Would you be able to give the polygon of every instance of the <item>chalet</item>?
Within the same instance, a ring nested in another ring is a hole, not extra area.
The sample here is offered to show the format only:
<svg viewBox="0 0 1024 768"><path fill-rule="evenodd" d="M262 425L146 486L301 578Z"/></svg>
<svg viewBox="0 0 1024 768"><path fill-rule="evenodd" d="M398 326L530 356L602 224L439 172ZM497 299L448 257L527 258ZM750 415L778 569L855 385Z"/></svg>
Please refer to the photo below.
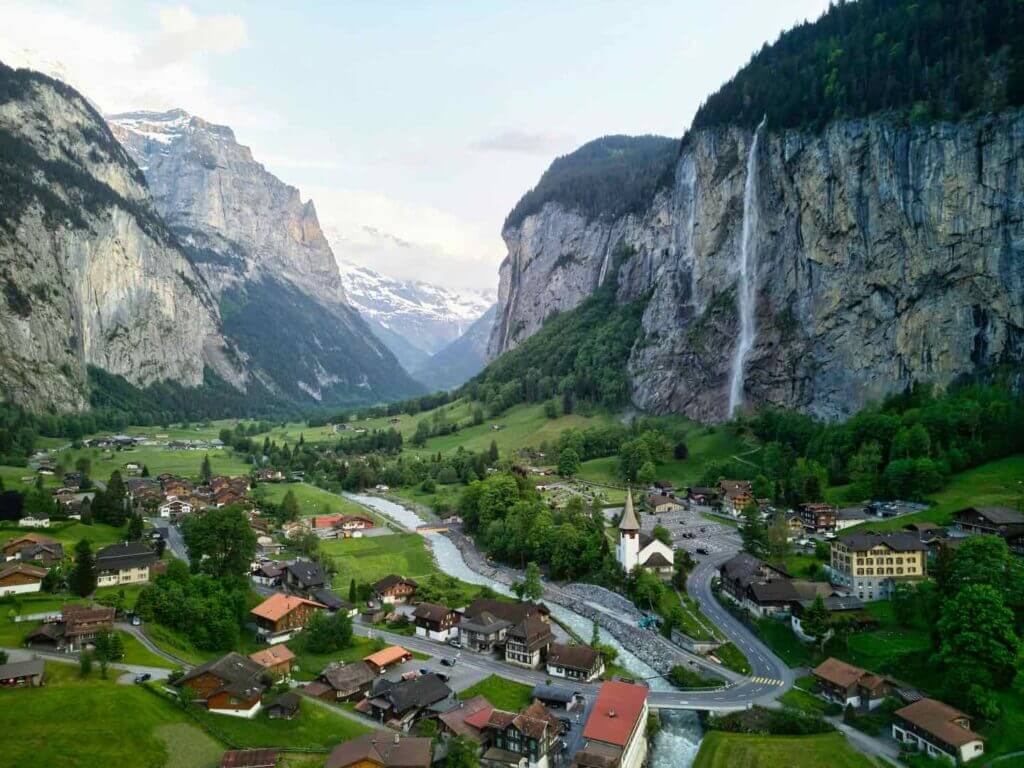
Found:
<svg viewBox="0 0 1024 768"><path fill-rule="evenodd" d="M361 515L350 515L342 515L334 524L334 528L338 532L345 538L361 537L363 531L374 528L374 522L371 518Z"/></svg>
<svg viewBox="0 0 1024 768"><path fill-rule="evenodd" d="M709 505L718 500L719 493L716 488L705 487L701 486L693 486L688 489L687 496L690 501L700 505Z"/></svg>
<svg viewBox="0 0 1024 768"><path fill-rule="evenodd" d="M645 762L647 754L646 726L648 713L647 687L612 680L602 684L590 715L583 730L583 746L574 759L573 766L608 766L616 768L640 768Z"/></svg>
<svg viewBox="0 0 1024 768"><path fill-rule="evenodd" d="M865 710L872 710L878 707L890 693L891 687L889 682L884 678L860 668L830 657L812 671L823 697L845 708L849 706Z"/></svg>
<svg viewBox="0 0 1024 768"><path fill-rule="evenodd" d="M47 575L47 569L24 562L16 561L0 565L0 596L37 592L41 590L42 581Z"/></svg>
<svg viewBox="0 0 1024 768"><path fill-rule="evenodd" d="M462 645L475 651L490 652L504 646L508 631L526 619L535 616L546 622L551 612L545 605L528 602L513 603L487 598L478 598L465 609L459 624L459 638Z"/></svg>
<svg viewBox="0 0 1024 768"><path fill-rule="evenodd" d="M375 652L367 656L364 660L375 673L379 675L384 673L389 667L410 661L413 657L411 652L400 646L392 645Z"/></svg>
<svg viewBox="0 0 1024 768"><path fill-rule="evenodd" d="M718 495L722 499L724 510L735 516L740 516L745 506L754 500L751 482L739 480L728 480L722 479L717 486Z"/></svg>
<svg viewBox="0 0 1024 768"><path fill-rule="evenodd" d="M44 662L41 658L27 661L0 664L0 688L25 687L40 687L44 685Z"/></svg>
<svg viewBox="0 0 1024 768"><path fill-rule="evenodd" d="M27 516L20 519L18 522L19 527L28 528L50 528L50 518L46 517L39 517Z"/></svg>
<svg viewBox="0 0 1024 768"><path fill-rule="evenodd" d="M537 616L529 616L509 629L506 635L505 650L505 659L509 664L535 669L541 666L543 658L554 639L549 622Z"/></svg>
<svg viewBox="0 0 1024 768"><path fill-rule="evenodd" d="M259 749L229 750L225 752L221 759L220 768L277 768L279 755L278 749Z"/></svg>
<svg viewBox="0 0 1024 768"><path fill-rule="evenodd" d="M671 513L683 509L682 503L673 496L669 496L662 493L653 493L647 495L647 504L656 514Z"/></svg>
<svg viewBox="0 0 1024 768"><path fill-rule="evenodd" d="M285 476L282 470L270 468L261 468L256 470L255 476L258 482L275 483L279 483L285 481Z"/></svg>
<svg viewBox="0 0 1024 768"><path fill-rule="evenodd" d="M595 649L587 645L568 645L555 643L548 650L546 665L547 674L553 677L564 678L575 681L590 682L604 674L604 664L601 654Z"/></svg>
<svg viewBox="0 0 1024 768"><path fill-rule="evenodd" d="M479 695L460 702L447 711L440 714L438 718L441 732L453 736L459 736L470 740L477 744L483 744L486 738L484 728L494 708L485 697Z"/></svg>
<svg viewBox="0 0 1024 768"><path fill-rule="evenodd" d="M270 704L266 708L268 719L280 719L291 720L299 714L300 710L300 696L291 690L280 695Z"/></svg>
<svg viewBox="0 0 1024 768"><path fill-rule="evenodd" d="M719 571L721 586L723 593L736 602L741 604L748 599L749 589L753 584L766 584L773 581L788 580L788 575L783 568L766 563L748 553L741 552L728 560L720 566Z"/></svg>
<svg viewBox="0 0 1024 768"><path fill-rule="evenodd" d="M336 662L329 663L317 680L326 688L318 697L330 701L347 701L364 698L369 695L373 683L377 676L377 670L364 660L345 664Z"/></svg>
<svg viewBox="0 0 1024 768"><path fill-rule="evenodd" d="M835 531L837 526L837 507L828 504L814 503L805 503L800 506L799 512L801 521L805 530L810 533L825 533Z"/></svg>
<svg viewBox="0 0 1024 768"><path fill-rule="evenodd" d="M416 608L413 614L417 636L443 642L457 636L460 617L459 613L442 605L431 603L420 603Z"/></svg>
<svg viewBox="0 0 1024 768"><path fill-rule="evenodd" d="M173 498L160 505L158 511L161 518L167 518L175 521L179 520L193 512L193 505L187 501L177 498Z"/></svg>
<svg viewBox="0 0 1024 768"><path fill-rule="evenodd" d="M385 577L372 585L372 590L376 599L385 604L396 604L405 603L415 592L418 587L416 581L392 574Z"/></svg>
<svg viewBox="0 0 1024 768"><path fill-rule="evenodd" d="M549 758L558 740L561 724L557 717L550 713L541 702L534 702L517 714L493 708L483 729L487 746L481 758L481 765L490 768L518 768L524 764L538 768L546 768L554 762Z"/></svg>
<svg viewBox="0 0 1024 768"><path fill-rule="evenodd" d="M21 553L24 548L40 545L55 545L59 543L54 539L44 535L35 533L28 533L15 536L4 543L0 548L0 552L5 560L21 559Z"/></svg>
<svg viewBox="0 0 1024 768"><path fill-rule="evenodd" d="M374 682L368 701L369 710L373 717L394 730L407 732L417 720L430 715L439 714L450 709L453 703L453 692L437 673L430 673L413 678L394 682L381 677Z"/></svg>
<svg viewBox="0 0 1024 768"><path fill-rule="evenodd" d="M266 689L264 682L265 670L262 665L238 653L233 652L193 668L173 683L176 687L190 689L194 701L201 703L211 712L248 718L254 717L261 709L262 696Z"/></svg>
<svg viewBox="0 0 1024 768"><path fill-rule="evenodd" d="M63 605L60 620L42 624L26 636L25 643L33 647L44 647L59 651L76 652L90 645L101 631L111 631L115 617L114 607L100 606Z"/></svg>
<svg viewBox="0 0 1024 768"><path fill-rule="evenodd" d="M339 612L343 613L351 618L355 618L358 614L358 610L356 606L341 598L327 587L322 587L314 590L309 594L311 599L324 605L326 610L331 613Z"/></svg>
<svg viewBox="0 0 1024 768"><path fill-rule="evenodd" d="M261 665L270 677L279 680L288 680L291 676L291 670L295 655L285 644L278 644L249 654L249 658Z"/></svg>
<svg viewBox="0 0 1024 768"><path fill-rule="evenodd" d="M18 554L18 559L24 562L37 563L44 567L48 568L62 561L65 555L63 545L57 542L51 543L43 543L28 545L23 547Z"/></svg>
<svg viewBox="0 0 1024 768"><path fill-rule="evenodd" d="M322 588L328 584L326 577L320 567L315 563L303 560L298 560L285 566L283 570L283 583L286 589L290 592L311 598L312 591Z"/></svg>
<svg viewBox="0 0 1024 768"><path fill-rule="evenodd" d="M999 536L1005 540L1010 550L1019 555L1024 555L1024 515L1016 510L1004 507L973 507L957 511L954 516L958 530L967 534L987 534Z"/></svg>
<svg viewBox="0 0 1024 768"><path fill-rule="evenodd" d="M944 757L959 765L984 754L984 737L972 731L970 718L964 713L934 699L923 698L896 711L893 716L892 737L899 742L917 747L919 751L933 758Z"/></svg>
<svg viewBox="0 0 1024 768"><path fill-rule="evenodd" d="M98 575L97 586L109 586L149 582L150 568L158 559L156 553L146 544L139 542L123 542L99 549L95 557Z"/></svg>
<svg viewBox="0 0 1024 768"><path fill-rule="evenodd" d="M289 595L278 592L269 597L250 611L256 622L258 637L268 643L284 642L300 632L308 623L316 611L324 609L323 604L297 596Z"/></svg>
<svg viewBox="0 0 1024 768"><path fill-rule="evenodd" d="M420 737L411 737L381 732L374 732L343 742L333 749L324 764L324 768L431 768L433 743L430 738Z"/></svg>
<svg viewBox="0 0 1024 768"><path fill-rule="evenodd" d="M254 582L262 586L273 587L279 586L283 580L284 569L279 565L272 561L263 561L256 566L251 572L251 577Z"/></svg>

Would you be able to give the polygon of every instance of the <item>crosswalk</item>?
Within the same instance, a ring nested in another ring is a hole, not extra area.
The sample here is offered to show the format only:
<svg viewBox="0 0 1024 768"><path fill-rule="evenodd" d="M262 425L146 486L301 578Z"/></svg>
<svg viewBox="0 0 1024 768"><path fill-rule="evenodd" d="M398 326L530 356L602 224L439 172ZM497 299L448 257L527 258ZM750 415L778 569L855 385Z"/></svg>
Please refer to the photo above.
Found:
<svg viewBox="0 0 1024 768"><path fill-rule="evenodd" d="M785 685L784 681L773 678L763 677L752 677L751 680L752 682L760 684L766 684L776 686L781 686Z"/></svg>

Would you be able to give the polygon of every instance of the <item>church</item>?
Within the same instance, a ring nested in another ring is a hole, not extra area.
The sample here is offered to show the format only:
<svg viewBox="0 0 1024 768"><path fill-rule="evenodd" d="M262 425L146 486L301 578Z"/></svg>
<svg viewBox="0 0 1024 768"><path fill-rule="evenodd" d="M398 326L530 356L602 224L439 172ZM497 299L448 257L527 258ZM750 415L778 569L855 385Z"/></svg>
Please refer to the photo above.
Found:
<svg viewBox="0 0 1024 768"><path fill-rule="evenodd" d="M631 491L627 491L625 506L619 526L619 542L616 553L617 559L628 575L638 568L656 573L663 578L670 578L673 572L674 557L672 548L640 530L640 524L634 509Z"/></svg>

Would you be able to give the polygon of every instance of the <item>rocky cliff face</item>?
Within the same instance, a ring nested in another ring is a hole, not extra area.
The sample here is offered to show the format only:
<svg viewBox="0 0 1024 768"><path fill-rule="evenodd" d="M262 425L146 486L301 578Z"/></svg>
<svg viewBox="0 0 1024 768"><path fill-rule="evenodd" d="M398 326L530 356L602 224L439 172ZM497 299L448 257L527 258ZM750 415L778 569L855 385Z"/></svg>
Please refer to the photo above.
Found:
<svg viewBox="0 0 1024 768"><path fill-rule="evenodd" d="M910 126L875 118L834 123L820 134L766 131L754 160L758 184L756 228L752 229L755 339L742 376L745 404L772 403L835 419L914 382L949 383L958 377L1000 363L1020 364L1024 355L1024 113L1017 111L973 121ZM527 338L552 313L573 308L604 280L617 277L619 300L648 296L643 337L634 348L630 364L634 403L654 412L678 411L703 420L727 417L729 382L739 325L736 288L744 217L744 191L751 132L731 128L692 133L677 160L671 182L658 192L645 212L611 219L584 217L553 201L503 233L510 252L501 268L498 312L488 351L492 358Z"/></svg>
<svg viewBox="0 0 1024 768"><path fill-rule="evenodd" d="M87 404L86 367L95 364L140 386L165 379L189 386L201 384L205 365L241 387L245 380L219 331L218 309L211 292L156 213L145 180L87 101L65 85L27 70L14 71L0 64L0 235L0 391L4 398L37 409L80 409Z"/></svg>
<svg viewBox="0 0 1024 768"><path fill-rule="evenodd" d="M336 402L402 397L419 389L347 301L334 255L320 227L312 200L303 202L297 189L282 182L255 160L249 148L237 143L231 128L213 124L178 109L162 113L136 112L108 117L113 132L145 174L157 209L207 280L225 311L225 329L250 365L259 368L259 379L272 391L301 401ZM269 316L267 306L278 306L276 316Z"/></svg>

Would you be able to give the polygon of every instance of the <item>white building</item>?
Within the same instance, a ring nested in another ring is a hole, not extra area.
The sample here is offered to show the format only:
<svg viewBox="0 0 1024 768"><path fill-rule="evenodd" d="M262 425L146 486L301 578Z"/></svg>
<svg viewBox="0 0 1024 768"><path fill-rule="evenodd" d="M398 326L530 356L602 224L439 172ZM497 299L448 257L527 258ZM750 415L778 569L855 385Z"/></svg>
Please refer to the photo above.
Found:
<svg viewBox="0 0 1024 768"><path fill-rule="evenodd" d="M669 546L649 535L641 532L639 522L635 512L631 492L627 492L624 510L619 526L620 537L616 552L617 559L627 573L631 573L638 567L655 572L662 576L671 575L674 561L673 549Z"/></svg>
<svg viewBox="0 0 1024 768"><path fill-rule="evenodd" d="M984 738L971 730L971 722L966 714L934 699L923 698L895 712L892 727L892 737L900 743L913 745L921 752L933 758L944 758L956 764L964 763L984 754Z"/></svg>

